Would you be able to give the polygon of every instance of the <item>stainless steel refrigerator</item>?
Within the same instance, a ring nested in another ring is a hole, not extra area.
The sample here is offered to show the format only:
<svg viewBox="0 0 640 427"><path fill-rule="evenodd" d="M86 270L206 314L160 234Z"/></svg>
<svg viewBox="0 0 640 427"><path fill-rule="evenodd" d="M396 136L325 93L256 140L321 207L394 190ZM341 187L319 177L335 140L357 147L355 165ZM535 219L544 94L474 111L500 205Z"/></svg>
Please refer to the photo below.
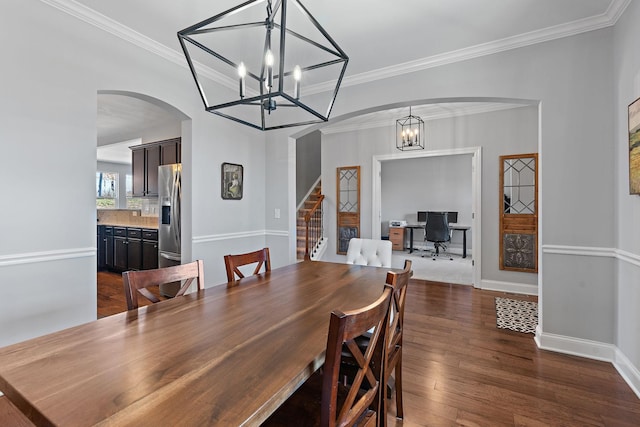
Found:
<svg viewBox="0 0 640 427"><path fill-rule="evenodd" d="M181 264L181 164L159 165L158 172L158 188L159 218L158 241L159 254L158 263L159 267L165 267ZM160 293L166 296L174 296L179 289L181 283L177 282L160 286Z"/></svg>

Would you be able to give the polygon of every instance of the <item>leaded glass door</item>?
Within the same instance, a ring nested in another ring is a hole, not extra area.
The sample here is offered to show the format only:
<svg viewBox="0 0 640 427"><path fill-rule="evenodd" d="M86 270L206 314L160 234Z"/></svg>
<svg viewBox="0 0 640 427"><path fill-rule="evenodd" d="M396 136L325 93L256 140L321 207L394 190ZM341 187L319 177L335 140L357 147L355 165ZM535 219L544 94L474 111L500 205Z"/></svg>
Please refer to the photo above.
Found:
<svg viewBox="0 0 640 427"><path fill-rule="evenodd" d="M350 239L360 237L360 166L338 167L336 180L337 184L337 254L346 254Z"/></svg>
<svg viewBox="0 0 640 427"><path fill-rule="evenodd" d="M538 178L537 167L538 154L529 154L500 156L500 248L499 269L532 272L537 272L538 268L537 229L538 221L537 182Z"/></svg>

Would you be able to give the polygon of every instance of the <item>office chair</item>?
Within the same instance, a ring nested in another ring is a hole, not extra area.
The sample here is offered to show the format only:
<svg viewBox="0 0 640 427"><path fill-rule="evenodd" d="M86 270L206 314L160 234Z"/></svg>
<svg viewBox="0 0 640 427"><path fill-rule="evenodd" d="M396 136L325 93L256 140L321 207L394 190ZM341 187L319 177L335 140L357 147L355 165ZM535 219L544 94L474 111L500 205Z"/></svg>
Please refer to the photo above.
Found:
<svg viewBox="0 0 640 427"><path fill-rule="evenodd" d="M435 257L440 255L440 250L446 254L447 244L451 240L449 224L448 223L448 212L427 212L427 221L425 227L425 241L434 243L434 250L431 255L434 261ZM449 259L453 261L453 259L449 254Z"/></svg>

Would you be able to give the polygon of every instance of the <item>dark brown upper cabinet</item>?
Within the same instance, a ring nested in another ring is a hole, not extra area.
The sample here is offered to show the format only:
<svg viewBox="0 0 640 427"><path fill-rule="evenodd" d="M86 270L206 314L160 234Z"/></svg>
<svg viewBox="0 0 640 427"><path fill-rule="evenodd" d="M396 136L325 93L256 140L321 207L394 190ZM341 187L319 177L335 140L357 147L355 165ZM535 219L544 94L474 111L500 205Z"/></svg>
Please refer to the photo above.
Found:
<svg viewBox="0 0 640 427"><path fill-rule="evenodd" d="M181 163L181 138L175 138L131 147L132 153L133 196L138 197L154 197L158 195L158 166L168 164Z"/></svg>

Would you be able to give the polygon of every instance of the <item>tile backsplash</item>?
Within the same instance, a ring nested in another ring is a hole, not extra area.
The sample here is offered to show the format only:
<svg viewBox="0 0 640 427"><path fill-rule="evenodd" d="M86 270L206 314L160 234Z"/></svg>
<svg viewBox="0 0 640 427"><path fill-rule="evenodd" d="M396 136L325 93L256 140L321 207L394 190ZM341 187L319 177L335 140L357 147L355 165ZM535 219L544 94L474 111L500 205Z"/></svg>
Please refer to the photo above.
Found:
<svg viewBox="0 0 640 427"><path fill-rule="evenodd" d="M143 215L144 209L145 208L136 210L114 209L97 209L97 218L98 224L128 225L132 226L149 227L158 227L158 219L157 212L153 215ZM154 210L157 211L157 208L154 204Z"/></svg>

